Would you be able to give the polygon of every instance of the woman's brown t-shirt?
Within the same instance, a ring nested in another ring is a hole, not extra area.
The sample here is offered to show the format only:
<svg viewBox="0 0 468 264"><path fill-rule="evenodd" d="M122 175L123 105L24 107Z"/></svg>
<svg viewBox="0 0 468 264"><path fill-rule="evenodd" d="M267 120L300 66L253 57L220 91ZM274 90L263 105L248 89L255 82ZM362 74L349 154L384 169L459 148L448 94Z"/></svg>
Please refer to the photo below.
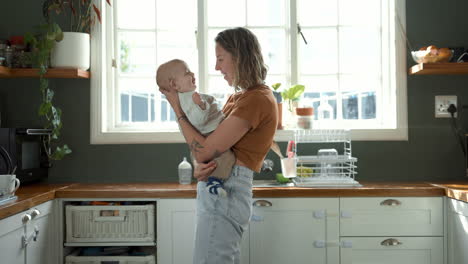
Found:
<svg viewBox="0 0 468 264"><path fill-rule="evenodd" d="M231 148L238 159L243 162L246 166L254 171L259 172L262 166L263 161L267 154L270 148L276 131L278 119L278 111L276 101L270 88L265 85L260 85L234 94L229 97L223 109L225 116L233 115L249 122L251 129Z"/></svg>

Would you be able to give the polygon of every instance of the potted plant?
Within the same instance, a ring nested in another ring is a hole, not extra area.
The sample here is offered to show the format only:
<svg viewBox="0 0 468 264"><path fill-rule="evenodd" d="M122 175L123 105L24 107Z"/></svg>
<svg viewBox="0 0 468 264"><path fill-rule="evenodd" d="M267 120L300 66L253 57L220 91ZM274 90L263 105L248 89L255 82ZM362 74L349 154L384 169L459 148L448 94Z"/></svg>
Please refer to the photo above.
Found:
<svg viewBox="0 0 468 264"><path fill-rule="evenodd" d="M90 33L92 26L96 23L96 19L101 24L101 10L94 4L92 0L46 0L44 3L43 9L47 18L49 18L51 12L58 15L62 14L69 17L69 30L65 32L63 40L55 45L51 55L51 66L55 67L76 68L84 70L88 70L90 66ZM107 4L111 5L110 0L106 0Z"/></svg>
<svg viewBox="0 0 468 264"><path fill-rule="evenodd" d="M287 103L288 107L287 106L288 111L283 112L283 116L285 116L284 121L286 127L295 128L296 126L294 118L294 110L298 103L300 97L303 93L305 89L304 85L296 84L285 90L281 92L281 96L284 102Z"/></svg>
<svg viewBox="0 0 468 264"><path fill-rule="evenodd" d="M278 90L281 85L281 83L276 83L272 85L273 90L273 94L277 102L278 110L278 122L277 129L283 129L282 120L282 99L281 94Z"/></svg>
<svg viewBox="0 0 468 264"><path fill-rule="evenodd" d="M281 85L281 83L276 83L272 85L273 90L273 94L278 104L281 103L282 103L282 99L281 94L278 90Z"/></svg>
<svg viewBox="0 0 468 264"><path fill-rule="evenodd" d="M49 87L48 79L45 77L49 64L50 55L55 43L63 38L63 33L60 27L55 23L46 23L38 27L38 33L33 35L32 33L26 33L25 37L26 43L32 47L32 52L31 61L34 67L39 68L39 78L41 95L43 100L39 108L38 114L45 118L46 122L43 128L47 128L51 129L51 135L48 137L43 137L43 143L48 157L52 160L59 160L72 151L69 148L65 143L63 146L57 146L53 149L54 142L59 138L61 127L62 129L61 114L61 110L53 105L52 100L54 96L54 92Z"/></svg>
<svg viewBox="0 0 468 264"><path fill-rule="evenodd" d="M294 85L288 89L280 93L285 102L288 102L288 109L292 114L294 106L293 108L294 103L299 101L300 96L304 93L305 87L306 86L298 84Z"/></svg>

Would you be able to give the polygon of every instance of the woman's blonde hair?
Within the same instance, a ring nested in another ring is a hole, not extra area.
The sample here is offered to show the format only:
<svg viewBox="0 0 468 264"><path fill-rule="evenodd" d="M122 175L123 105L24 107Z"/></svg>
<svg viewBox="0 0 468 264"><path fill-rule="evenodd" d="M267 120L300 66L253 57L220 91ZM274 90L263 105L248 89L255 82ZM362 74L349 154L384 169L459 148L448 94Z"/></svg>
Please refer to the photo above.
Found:
<svg viewBox="0 0 468 264"><path fill-rule="evenodd" d="M261 48L256 36L249 30L238 26L237 28L227 29L221 32L216 36L215 41L217 43L224 49L232 55L235 65L235 76L233 82L233 86L237 89L248 89L259 84L263 84L267 73L267 67L264 63L263 57L261 52Z"/></svg>

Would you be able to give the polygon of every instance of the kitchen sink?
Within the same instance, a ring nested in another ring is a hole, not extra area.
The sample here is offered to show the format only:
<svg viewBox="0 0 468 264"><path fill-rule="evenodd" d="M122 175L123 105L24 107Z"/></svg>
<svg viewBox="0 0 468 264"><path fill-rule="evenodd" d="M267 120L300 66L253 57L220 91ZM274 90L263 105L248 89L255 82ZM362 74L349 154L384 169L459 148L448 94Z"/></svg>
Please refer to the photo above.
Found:
<svg viewBox="0 0 468 264"><path fill-rule="evenodd" d="M293 187L295 186L294 183L279 183L275 180L253 180L253 187Z"/></svg>

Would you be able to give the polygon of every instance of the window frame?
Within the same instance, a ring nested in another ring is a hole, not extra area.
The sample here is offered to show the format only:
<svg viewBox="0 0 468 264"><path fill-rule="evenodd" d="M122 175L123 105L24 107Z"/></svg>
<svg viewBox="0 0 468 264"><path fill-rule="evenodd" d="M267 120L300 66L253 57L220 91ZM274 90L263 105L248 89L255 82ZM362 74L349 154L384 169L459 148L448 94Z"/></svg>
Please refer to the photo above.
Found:
<svg viewBox="0 0 468 264"><path fill-rule="evenodd" d="M90 128L90 138L91 144L132 144L155 143L185 143L184 137L178 130L156 131L143 127L121 128L117 131L110 128L108 124L114 124L114 114L109 114L110 111L114 111L115 107L108 102L108 98L115 98L115 92L113 88L114 80L113 43L108 43L105 39L114 39L112 21L106 17L113 11L103 0L92 0L101 10L102 24L96 22L92 30L91 47L91 59ZM385 91L389 93L395 93L395 96L387 95L393 102L387 102L396 112L394 116L395 129L351 129L351 140L366 141L408 141L407 94L406 45L405 35L406 21L405 0L388 0L387 5L395 5L396 14L389 14L390 26L395 30L390 32L395 39L395 49L390 49L390 58L395 58L395 62L391 64L388 71L394 74L393 79L396 83L390 83L391 88ZM206 12L206 0L198 0L198 23L197 42L199 50L199 76L205 76L209 75L207 57L207 43L204 39L207 33ZM298 79L298 38L290 37L289 54L291 60L290 73L291 83L296 83ZM294 130L277 130L274 141L287 141L293 138ZM289 0L290 11L288 16L290 25L297 25L296 0ZM209 78L198 78L200 87L204 87ZM291 36L298 36L297 27L291 26Z"/></svg>

